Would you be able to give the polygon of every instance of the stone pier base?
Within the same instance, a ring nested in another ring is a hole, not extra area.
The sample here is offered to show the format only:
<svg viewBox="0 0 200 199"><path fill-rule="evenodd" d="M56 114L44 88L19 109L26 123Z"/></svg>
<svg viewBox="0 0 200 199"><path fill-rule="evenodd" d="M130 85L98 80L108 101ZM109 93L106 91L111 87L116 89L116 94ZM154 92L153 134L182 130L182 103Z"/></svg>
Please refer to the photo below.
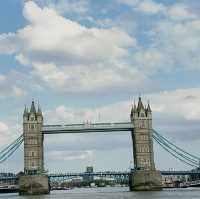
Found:
<svg viewBox="0 0 200 199"><path fill-rule="evenodd" d="M130 191L158 191L162 190L162 180L160 171L152 170L135 170L130 176L130 180L129 184L130 188Z"/></svg>
<svg viewBox="0 0 200 199"><path fill-rule="evenodd" d="M48 176L46 175L23 175L25 176L20 176L19 181L19 194L22 195L34 195L49 194L50 190Z"/></svg>

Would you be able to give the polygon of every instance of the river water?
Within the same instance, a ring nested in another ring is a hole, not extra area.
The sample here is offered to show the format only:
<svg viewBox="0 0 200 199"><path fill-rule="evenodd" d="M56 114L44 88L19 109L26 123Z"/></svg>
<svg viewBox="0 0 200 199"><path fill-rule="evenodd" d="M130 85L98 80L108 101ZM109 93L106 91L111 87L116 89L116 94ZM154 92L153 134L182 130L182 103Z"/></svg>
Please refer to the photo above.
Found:
<svg viewBox="0 0 200 199"><path fill-rule="evenodd" d="M117 188L76 188L71 190L63 191L52 191L51 194L47 195L39 196L18 196L18 194L0 194L0 199L199 199L200 197L200 188L196 188L174 189L168 189L158 192L130 192L129 193L128 188L123 187L121 188L115 187Z"/></svg>

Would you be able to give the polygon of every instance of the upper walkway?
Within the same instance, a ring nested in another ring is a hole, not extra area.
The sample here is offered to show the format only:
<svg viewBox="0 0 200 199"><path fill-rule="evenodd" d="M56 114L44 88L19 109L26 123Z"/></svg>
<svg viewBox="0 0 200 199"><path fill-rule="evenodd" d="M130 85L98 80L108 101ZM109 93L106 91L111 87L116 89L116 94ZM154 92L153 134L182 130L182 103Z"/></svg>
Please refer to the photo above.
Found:
<svg viewBox="0 0 200 199"><path fill-rule="evenodd" d="M43 134L50 134L67 133L79 133L98 132L104 132L123 131L130 131L134 129L134 127L132 123L130 122L125 122L121 123L87 123L77 124L59 125L44 125L42 129Z"/></svg>

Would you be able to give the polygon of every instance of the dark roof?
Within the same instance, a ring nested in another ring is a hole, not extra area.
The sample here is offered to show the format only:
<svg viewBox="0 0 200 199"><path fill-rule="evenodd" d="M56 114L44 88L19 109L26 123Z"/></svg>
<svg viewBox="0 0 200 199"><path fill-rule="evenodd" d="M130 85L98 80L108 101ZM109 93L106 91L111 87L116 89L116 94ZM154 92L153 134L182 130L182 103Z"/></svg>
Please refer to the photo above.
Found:
<svg viewBox="0 0 200 199"><path fill-rule="evenodd" d="M151 108L148 102L147 111L148 112L152 112Z"/></svg>
<svg viewBox="0 0 200 199"><path fill-rule="evenodd" d="M28 110L26 106L25 106L23 115L25 116L28 115Z"/></svg>
<svg viewBox="0 0 200 199"><path fill-rule="evenodd" d="M137 109L138 113L143 109L144 111L144 107L140 96L139 98L138 105Z"/></svg>
<svg viewBox="0 0 200 199"><path fill-rule="evenodd" d="M37 115L42 115L42 112L40 106L38 104L38 108Z"/></svg>
<svg viewBox="0 0 200 199"><path fill-rule="evenodd" d="M32 101L30 112L31 113L36 113L35 104L34 106L34 101Z"/></svg>

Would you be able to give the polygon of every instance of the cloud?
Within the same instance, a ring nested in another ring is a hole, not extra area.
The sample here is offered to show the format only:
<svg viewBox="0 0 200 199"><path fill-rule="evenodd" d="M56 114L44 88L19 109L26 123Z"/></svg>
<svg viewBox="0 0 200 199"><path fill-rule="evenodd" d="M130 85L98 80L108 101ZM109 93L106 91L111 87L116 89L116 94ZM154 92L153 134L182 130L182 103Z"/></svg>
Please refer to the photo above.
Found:
<svg viewBox="0 0 200 199"><path fill-rule="evenodd" d="M155 128L158 129L165 134L165 132L173 132L173 135L177 135L178 138L182 139L185 137L193 139L195 136L195 139L200 139L198 135L200 128L198 124L200 120L200 109L198 105L200 98L200 88L191 88L189 89L179 89L172 91L165 91L158 93L154 93L144 96L144 102L151 98L151 104L153 112ZM51 123L55 124L59 123L63 124L70 123L82 123L87 121L96 122L125 122L130 121L129 115L132 101L123 101L116 103L99 107L93 109L87 108L79 108L67 107L63 105L57 107L57 108L45 112L45 116L47 123ZM187 134L188 130L192 128L194 134Z"/></svg>
<svg viewBox="0 0 200 199"><path fill-rule="evenodd" d="M79 15L84 14L86 14L88 12L89 6L88 0L31 0L34 2L43 7L47 7L51 8L55 10L59 13L61 14L68 13L74 13ZM25 0L25 2L31 1L29 0Z"/></svg>
<svg viewBox="0 0 200 199"><path fill-rule="evenodd" d="M186 20L197 19L196 15L191 12L186 4L177 4L179 3L172 5L168 10L168 14L171 19L176 20Z"/></svg>
<svg viewBox="0 0 200 199"><path fill-rule="evenodd" d="M165 7L164 5L160 3L156 3L155 1L151 0L119 0L117 1L121 4L125 4L130 6L134 8L133 9L141 12L145 14L148 14L152 15L164 12L165 11Z"/></svg>
<svg viewBox="0 0 200 199"><path fill-rule="evenodd" d="M146 1L141 1L138 5L137 9L147 14L156 14L164 11L165 9L164 5L163 5L160 3L155 3L154 1L150 0L144 0Z"/></svg>
<svg viewBox="0 0 200 199"><path fill-rule="evenodd" d="M80 160L89 160L93 158L93 151L49 151L51 152L47 153L47 156L49 160L62 161Z"/></svg>
<svg viewBox="0 0 200 199"><path fill-rule="evenodd" d="M181 71L189 70L198 71L200 68L200 60L198 55L200 48L200 38L199 40L200 28L199 30L200 19L192 13L190 11L187 5L177 3L167 8L164 16L154 24L147 34L147 41L144 47L141 47L137 52L133 54L133 62L140 68L144 70L147 74L151 74L159 72L171 72L174 70L183 70Z"/></svg>
<svg viewBox="0 0 200 199"><path fill-rule="evenodd" d="M3 134L1 133L6 134L7 134L9 129L7 125L3 122L0 121L0 133Z"/></svg>
<svg viewBox="0 0 200 199"><path fill-rule="evenodd" d="M155 115L161 115L169 114L173 116L173 118L182 119L190 121L200 121L200 108L198 108L198 103L200 99L200 88L191 88L189 89L179 89L172 91L165 91L158 93L154 93L146 95L144 99L147 103L147 99L151 99L151 103L153 111L154 111ZM118 121L129 121L129 114L133 101L123 101L116 103L99 107L93 109L87 108L76 108L68 107L61 105L56 108L52 110L45 111L45 117L48 118L47 122L54 123L57 121L62 122L68 121L69 122L86 122L87 120L96 122L100 122L111 121L109 122ZM121 113L120 115L116 113Z"/></svg>
<svg viewBox="0 0 200 199"><path fill-rule="evenodd" d="M82 91L87 92L94 91L98 89L109 89L113 87L125 87L131 84L138 85L142 83L146 78L143 74L139 77L139 71L135 68L130 66L130 64L125 60L130 56L129 49L137 49L137 42L134 37L130 37L127 33L122 31L118 28L109 28L105 29L101 28L88 28L74 21L65 18L60 15L53 9L47 7L41 8L34 1L29 1L25 3L23 14L29 24L15 33L12 33L0 35L0 53L14 54L17 60L24 65L32 65L32 74L48 87L65 92L78 92Z"/></svg>
<svg viewBox="0 0 200 199"><path fill-rule="evenodd" d="M130 68L128 65L115 63L114 66L109 66L111 67L106 68L101 64L83 65L70 66L61 68L56 67L54 64L41 64L38 63L33 65L34 69L34 73L44 82L46 86L50 87L54 90L74 93L91 92L102 92L109 89L116 90L120 90L121 88L125 88L129 89L133 85L141 87L145 81L147 81L144 75L139 73L138 69Z"/></svg>
<svg viewBox="0 0 200 199"><path fill-rule="evenodd" d="M0 90L1 90L0 94L0 98L11 97L21 97L25 95L26 93L26 91L22 88L21 87L21 86L16 85L16 81L13 80L13 77L16 75L14 74L16 73L12 72L7 75L0 75Z"/></svg>
<svg viewBox="0 0 200 199"><path fill-rule="evenodd" d="M136 42L133 38L129 37L126 33L114 28L108 29L87 28L81 25L74 21L69 20L57 14L54 10L47 8L42 9L32 2L30 2L25 4L24 13L25 18L30 22L30 25L18 31L19 33L15 36L21 39L25 43L27 49L23 46L21 50L22 55L29 58L33 62L39 62L46 63L52 62L57 64L62 63L69 63L71 64L75 62L79 63L88 62L92 62L101 61L105 59L114 59L119 58L124 56L128 54L127 47L135 46Z"/></svg>

